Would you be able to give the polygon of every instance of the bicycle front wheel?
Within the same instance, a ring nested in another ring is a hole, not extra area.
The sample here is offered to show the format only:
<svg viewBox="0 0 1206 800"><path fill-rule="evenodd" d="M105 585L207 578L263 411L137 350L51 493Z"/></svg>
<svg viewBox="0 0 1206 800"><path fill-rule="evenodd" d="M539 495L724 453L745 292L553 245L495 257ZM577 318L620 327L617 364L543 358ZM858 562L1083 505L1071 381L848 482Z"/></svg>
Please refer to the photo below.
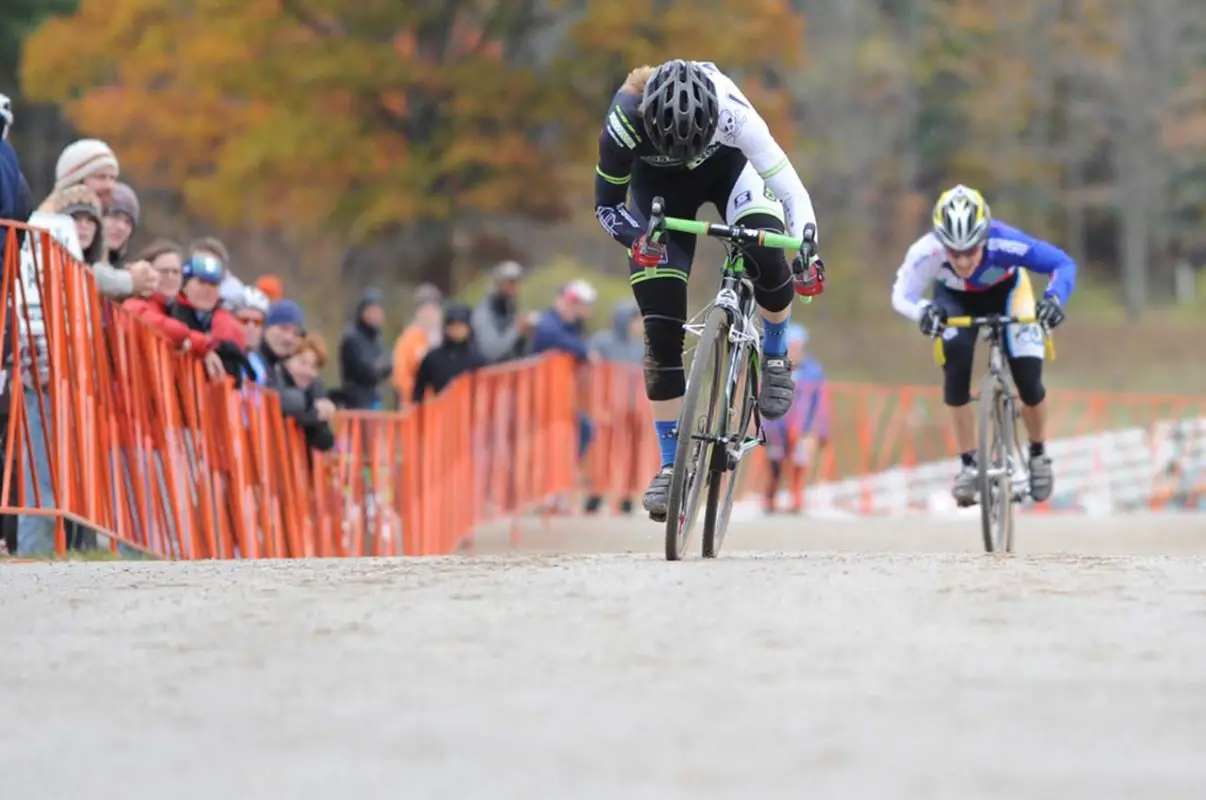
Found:
<svg viewBox="0 0 1206 800"><path fill-rule="evenodd" d="M724 309L714 307L709 311L693 357L678 423L677 453L673 470L668 501L665 534L665 557L672 561L681 559L688 547L695 522L702 489L709 476L707 468L718 418L717 409L724 379L724 369L729 348L728 335L729 319Z"/></svg>
<svg viewBox="0 0 1206 800"><path fill-rule="evenodd" d="M721 549L731 515L735 492L739 482L745 460L742 455L745 443L751 435L750 426L752 422L758 384L753 348L741 348L739 358L730 360L726 368L728 392L720 415L721 435L726 435L733 440L727 448L716 447L712 460L714 468L710 478L704 518L702 556L706 558L715 558Z"/></svg>
<svg viewBox="0 0 1206 800"><path fill-rule="evenodd" d="M1012 548L1012 502L1013 498L1010 461L1013 438L1011 409L1008 402L1005 387L991 372L984 377L980 394L978 474L983 543L986 552L1010 552Z"/></svg>

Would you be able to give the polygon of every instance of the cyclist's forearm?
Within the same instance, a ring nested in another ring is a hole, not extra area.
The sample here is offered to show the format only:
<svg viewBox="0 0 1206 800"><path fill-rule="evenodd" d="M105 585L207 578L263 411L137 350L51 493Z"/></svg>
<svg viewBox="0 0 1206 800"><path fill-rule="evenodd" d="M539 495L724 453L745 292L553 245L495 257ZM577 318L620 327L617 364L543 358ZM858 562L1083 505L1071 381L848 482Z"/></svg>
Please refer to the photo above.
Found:
<svg viewBox="0 0 1206 800"><path fill-rule="evenodd" d="M646 221L642 215L629 209L626 204L628 183L626 176L622 179L606 174L601 167L596 167L595 192L596 218L602 227L612 238L630 248L643 231Z"/></svg>
<svg viewBox="0 0 1206 800"><path fill-rule="evenodd" d="M789 163L786 168L765 182L784 207L786 227L791 236L798 237L802 235L805 227L810 223L818 228L816 241L819 245L819 228L810 195L793 167Z"/></svg>
<svg viewBox="0 0 1206 800"><path fill-rule="evenodd" d="M770 141L757 151L747 153L747 158L784 208L788 233L795 237L801 236L806 225L810 223L819 228L810 195L788 157L777 143Z"/></svg>

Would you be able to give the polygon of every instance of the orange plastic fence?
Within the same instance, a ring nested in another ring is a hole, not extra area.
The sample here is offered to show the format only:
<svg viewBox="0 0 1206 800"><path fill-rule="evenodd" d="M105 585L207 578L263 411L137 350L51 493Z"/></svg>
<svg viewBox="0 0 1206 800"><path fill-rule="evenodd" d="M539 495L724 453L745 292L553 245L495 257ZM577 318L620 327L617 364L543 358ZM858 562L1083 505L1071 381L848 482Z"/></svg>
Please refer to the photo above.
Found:
<svg viewBox="0 0 1206 800"><path fill-rule="evenodd" d="M6 227L1 322L14 381L4 447L0 513L37 516L53 527L56 553L64 555L72 538L93 533L109 538L109 546L178 559L443 554L462 548L482 523L518 518L593 494L611 507L638 500L659 459L639 365L604 364L581 368L562 356L524 360L461 377L439 396L403 413L341 413L336 420L337 448L326 455L309 450L292 422L284 419L275 393L209 381L195 356L179 353L157 332L100 296L89 271L46 234L21 258L15 223ZM821 391L827 431L805 468L793 470L788 456L784 486L806 507L817 484L848 484L842 503L855 513L883 513L889 504L880 476L954 455L946 420L936 388L896 388L834 383ZM1060 391L1051 393L1050 439L1124 429L1139 430L1143 442L1127 457L1150 460L1153 479L1141 502L1152 507L1198 504L1206 488L1201 466L1206 446L1206 403L1200 399L1094 395ZM746 495L768 496L771 474L764 449L755 452L744 486ZM577 457L580 415L591 421L594 436L584 460ZM1109 471L1112 454L1091 446L1085 470Z"/></svg>

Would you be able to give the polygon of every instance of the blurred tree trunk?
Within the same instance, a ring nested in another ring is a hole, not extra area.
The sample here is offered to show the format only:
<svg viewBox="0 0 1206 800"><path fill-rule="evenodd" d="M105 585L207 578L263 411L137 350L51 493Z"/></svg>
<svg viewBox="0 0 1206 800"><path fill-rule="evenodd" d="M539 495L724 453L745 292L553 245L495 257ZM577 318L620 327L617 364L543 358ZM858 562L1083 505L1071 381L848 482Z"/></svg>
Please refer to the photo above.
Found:
<svg viewBox="0 0 1206 800"><path fill-rule="evenodd" d="M1151 227L1150 223L1151 191L1150 137L1152 133L1149 117L1151 61L1150 13L1146 7L1139 7L1122 0L1119 18L1125 53L1119 78L1119 107L1120 121L1118 187L1121 217L1121 243L1124 302L1128 317L1134 319L1142 313L1147 303L1147 287L1150 264Z"/></svg>

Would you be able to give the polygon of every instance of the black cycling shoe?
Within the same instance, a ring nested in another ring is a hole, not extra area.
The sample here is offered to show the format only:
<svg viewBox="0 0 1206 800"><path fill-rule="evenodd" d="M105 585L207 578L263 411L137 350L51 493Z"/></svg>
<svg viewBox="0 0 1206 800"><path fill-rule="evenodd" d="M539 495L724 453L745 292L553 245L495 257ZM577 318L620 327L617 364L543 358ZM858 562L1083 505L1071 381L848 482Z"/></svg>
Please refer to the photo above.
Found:
<svg viewBox="0 0 1206 800"><path fill-rule="evenodd" d="M657 522L665 522L668 512L668 502L673 466L665 466L652 479L643 497L643 506L648 513L651 519Z"/></svg>
<svg viewBox="0 0 1206 800"><path fill-rule="evenodd" d="M776 357L765 357L762 363L762 375L758 403L759 411L762 417L768 420L776 420L784 417L791 407L794 396L795 385L792 375L792 365L787 358L774 356Z"/></svg>

